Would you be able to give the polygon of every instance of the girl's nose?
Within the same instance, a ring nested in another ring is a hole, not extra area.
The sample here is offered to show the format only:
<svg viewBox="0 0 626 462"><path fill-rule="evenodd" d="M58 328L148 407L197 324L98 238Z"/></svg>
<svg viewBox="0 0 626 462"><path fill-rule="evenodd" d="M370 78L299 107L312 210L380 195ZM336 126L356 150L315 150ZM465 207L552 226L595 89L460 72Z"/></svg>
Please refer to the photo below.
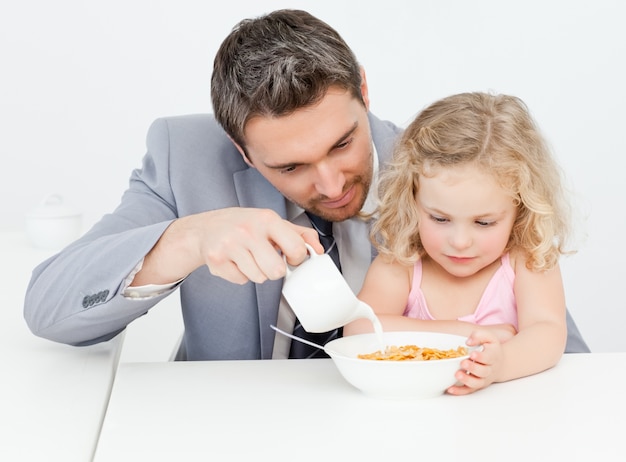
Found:
<svg viewBox="0 0 626 462"><path fill-rule="evenodd" d="M453 248L461 250L469 248L472 244L472 239L471 234L468 230L463 227L455 227L452 231L449 240L450 244Z"/></svg>

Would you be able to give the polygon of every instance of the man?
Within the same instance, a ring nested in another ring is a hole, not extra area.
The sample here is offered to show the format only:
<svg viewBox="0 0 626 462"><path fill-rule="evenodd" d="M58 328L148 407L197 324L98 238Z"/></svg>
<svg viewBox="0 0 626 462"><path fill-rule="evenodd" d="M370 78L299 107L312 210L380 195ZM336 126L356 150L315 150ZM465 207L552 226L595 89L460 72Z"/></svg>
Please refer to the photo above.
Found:
<svg viewBox="0 0 626 462"><path fill-rule="evenodd" d="M376 170L387 160L400 129L371 115L366 78L351 50L334 29L304 11L280 10L256 19L241 21L223 42L215 58L212 80L212 99L215 116L184 116L157 120L149 130L143 167L132 174L129 186L115 212L102 218L86 235L35 269L26 295L25 316L32 331L39 336L74 345L86 345L110 339L179 287L185 330L179 360L290 358L290 343L270 328L273 323L292 331L297 320L280 294L286 267L282 255L294 266L306 259L306 242L319 252L324 251L311 221L315 216L333 222L332 232L338 246L342 273L356 294L374 253L368 239L368 222L361 217L374 210ZM586 348L574 324L570 332L577 351Z"/></svg>

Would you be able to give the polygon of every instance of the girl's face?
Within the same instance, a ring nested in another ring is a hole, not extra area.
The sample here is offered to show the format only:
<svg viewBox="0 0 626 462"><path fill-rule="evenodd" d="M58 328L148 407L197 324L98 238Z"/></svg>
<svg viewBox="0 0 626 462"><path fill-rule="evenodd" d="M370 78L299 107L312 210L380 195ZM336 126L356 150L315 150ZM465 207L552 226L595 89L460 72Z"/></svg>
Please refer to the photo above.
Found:
<svg viewBox="0 0 626 462"><path fill-rule="evenodd" d="M507 244L516 216L517 209L511 195L498 184L490 174L486 174L473 164L437 169L433 176L420 176L419 189L416 198L419 214L419 231L421 240L428 257L450 274L457 277L471 276L492 263L501 257Z"/></svg>

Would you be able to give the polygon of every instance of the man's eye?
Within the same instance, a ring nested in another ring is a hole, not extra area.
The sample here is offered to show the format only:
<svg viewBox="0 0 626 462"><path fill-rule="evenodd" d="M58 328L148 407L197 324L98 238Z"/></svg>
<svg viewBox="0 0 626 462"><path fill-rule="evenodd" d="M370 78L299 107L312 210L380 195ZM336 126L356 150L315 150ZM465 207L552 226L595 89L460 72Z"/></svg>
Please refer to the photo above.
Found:
<svg viewBox="0 0 626 462"><path fill-rule="evenodd" d="M349 138L349 139L342 142L336 145L336 149L343 149L350 145L352 143L353 139L354 138Z"/></svg>
<svg viewBox="0 0 626 462"><path fill-rule="evenodd" d="M296 170L297 166L293 165L288 167L287 167L280 170L281 173L290 173Z"/></svg>

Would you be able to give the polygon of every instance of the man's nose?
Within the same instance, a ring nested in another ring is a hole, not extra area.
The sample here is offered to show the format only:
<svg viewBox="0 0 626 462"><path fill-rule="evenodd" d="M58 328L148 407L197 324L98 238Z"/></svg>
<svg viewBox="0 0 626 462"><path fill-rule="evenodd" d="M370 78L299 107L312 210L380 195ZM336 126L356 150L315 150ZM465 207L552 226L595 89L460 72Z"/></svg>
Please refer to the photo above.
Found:
<svg viewBox="0 0 626 462"><path fill-rule="evenodd" d="M343 191L345 183L345 177L342 171L328 163L325 163L318 165L316 170L317 176L315 183L316 190L319 194L332 199L340 197Z"/></svg>

